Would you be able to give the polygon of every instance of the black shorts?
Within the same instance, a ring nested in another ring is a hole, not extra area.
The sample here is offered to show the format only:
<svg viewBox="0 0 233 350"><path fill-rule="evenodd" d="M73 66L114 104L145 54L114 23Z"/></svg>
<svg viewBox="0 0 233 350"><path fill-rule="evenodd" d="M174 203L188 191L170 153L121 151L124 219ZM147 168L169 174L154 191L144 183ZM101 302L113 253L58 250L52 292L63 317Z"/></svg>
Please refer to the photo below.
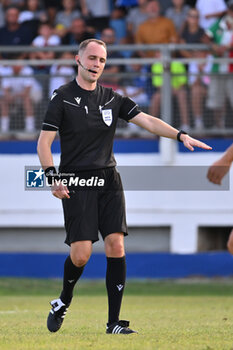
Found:
<svg viewBox="0 0 233 350"><path fill-rule="evenodd" d="M121 232L127 235L127 231L125 207L125 199L120 174L116 171L115 167L110 168L100 169L97 170L81 172L78 174L80 178L88 179L94 176L104 180L104 186L88 188L69 188L71 192L69 199L62 199L66 233L67 234L65 243L69 245L74 242L78 241L89 240L93 242L93 243L99 240L98 235L98 231L100 232L103 238L112 233Z"/></svg>

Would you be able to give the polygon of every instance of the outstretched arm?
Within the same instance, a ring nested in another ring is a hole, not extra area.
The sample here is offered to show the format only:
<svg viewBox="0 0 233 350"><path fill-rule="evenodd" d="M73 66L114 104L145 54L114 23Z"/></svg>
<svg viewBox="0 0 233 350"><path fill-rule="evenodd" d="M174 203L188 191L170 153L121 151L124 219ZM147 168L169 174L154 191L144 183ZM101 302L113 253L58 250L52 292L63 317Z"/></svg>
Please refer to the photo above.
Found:
<svg viewBox="0 0 233 350"><path fill-rule="evenodd" d="M143 112L142 111L129 121L145 129L150 132L159 136L170 138L176 140L177 140L177 135L179 131L170 125L166 123L160 119L147 114ZM185 147L192 151L193 151L195 146L196 147L202 148L207 150L211 150L213 148L200 141L193 138L186 134L181 134L180 139L183 143Z"/></svg>
<svg viewBox="0 0 233 350"><path fill-rule="evenodd" d="M223 178L228 172L230 168L233 161L233 143L226 151L223 155L222 157L212 164L209 169L207 174L207 178L212 182L215 184L216 184L220 185Z"/></svg>

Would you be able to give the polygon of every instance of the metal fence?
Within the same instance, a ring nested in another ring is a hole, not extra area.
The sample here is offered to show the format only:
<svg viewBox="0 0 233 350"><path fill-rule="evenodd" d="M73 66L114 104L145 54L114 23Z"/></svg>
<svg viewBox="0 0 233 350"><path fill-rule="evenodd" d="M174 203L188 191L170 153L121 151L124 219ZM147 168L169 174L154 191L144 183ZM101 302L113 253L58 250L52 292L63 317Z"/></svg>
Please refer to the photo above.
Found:
<svg viewBox="0 0 233 350"><path fill-rule="evenodd" d="M233 120L232 116L233 100L233 58L213 58L209 47L205 45L171 45L124 45L110 46L108 50L122 53L123 58L109 58L106 64L116 66L120 71L116 74L104 73L99 82L106 86L111 86L119 93L130 97L139 105L144 112L157 116L175 127L186 129L194 135L206 136L211 135L233 135ZM39 49L31 47L8 47L0 47L1 52L12 56L0 61L0 89L1 121L0 136L6 138L37 137L52 91L56 88L70 80L77 74L74 59L65 59L57 58L52 60L14 59L20 53L28 54ZM116 135L124 137L150 137L148 133L132 124L119 120ZM59 54L66 52L73 54L77 52L77 46L42 47L39 51L46 51L51 50ZM193 58L183 58L176 54L182 50L190 50L193 54ZM155 57L135 58L134 54L141 51L150 52ZM218 64L219 73L213 73L213 64Z"/></svg>

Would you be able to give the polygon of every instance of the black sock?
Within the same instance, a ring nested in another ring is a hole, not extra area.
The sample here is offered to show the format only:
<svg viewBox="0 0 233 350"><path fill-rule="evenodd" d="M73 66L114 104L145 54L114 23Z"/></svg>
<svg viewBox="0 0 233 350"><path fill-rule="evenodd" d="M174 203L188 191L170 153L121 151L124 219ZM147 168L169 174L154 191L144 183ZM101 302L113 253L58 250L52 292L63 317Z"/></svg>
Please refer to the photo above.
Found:
<svg viewBox="0 0 233 350"><path fill-rule="evenodd" d="M126 276L126 265L125 256L118 258L113 258L107 257L107 265L106 280L106 284L108 296L108 305L109 309L108 318L108 324L111 324L119 320L119 316L122 298L125 284Z"/></svg>
<svg viewBox="0 0 233 350"><path fill-rule="evenodd" d="M63 289L59 299L61 299L63 303L68 304L70 303L73 296L73 290L76 283L81 276L84 269L84 266L80 267L75 266L72 261L70 257L71 256L68 256L64 264L64 270L63 285Z"/></svg>

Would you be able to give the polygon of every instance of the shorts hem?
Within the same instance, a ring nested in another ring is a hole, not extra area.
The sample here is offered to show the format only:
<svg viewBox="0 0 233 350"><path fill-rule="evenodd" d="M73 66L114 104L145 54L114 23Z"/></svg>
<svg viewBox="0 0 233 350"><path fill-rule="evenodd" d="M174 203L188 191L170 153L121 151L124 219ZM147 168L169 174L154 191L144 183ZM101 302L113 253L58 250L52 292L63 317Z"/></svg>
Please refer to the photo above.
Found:
<svg viewBox="0 0 233 350"><path fill-rule="evenodd" d="M114 230L113 232L109 232L105 234L106 233L102 233L103 240L108 236L111 234L116 233L121 233L125 236L124 237L128 236L128 232L124 230Z"/></svg>
<svg viewBox="0 0 233 350"><path fill-rule="evenodd" d="M72 243L83 241L91 241L92 243L93 244L99 240L99 238L92 239L90 238L84 238L78 239L79 238L72 240L71 241L66 239L66 240L63 242L69 246L71 246Z"/></svg>

